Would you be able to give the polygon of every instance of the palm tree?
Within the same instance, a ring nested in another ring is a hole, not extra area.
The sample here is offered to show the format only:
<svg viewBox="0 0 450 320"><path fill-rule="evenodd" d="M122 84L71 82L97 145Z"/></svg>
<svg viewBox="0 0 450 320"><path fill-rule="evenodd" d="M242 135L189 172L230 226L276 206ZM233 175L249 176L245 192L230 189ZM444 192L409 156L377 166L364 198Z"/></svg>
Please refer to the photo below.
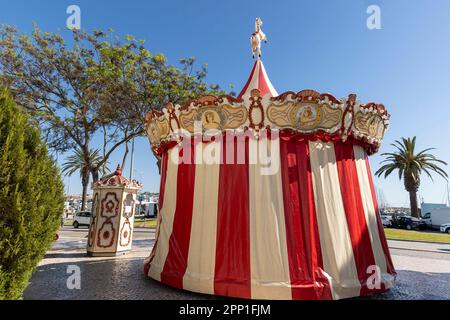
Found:
<svg viewBox="0 0 450 320"><path fill-rule="evenodd" d="M428 148L417 153L415 153L415 149L416 137L411 138L402 138L402 142L396 140L394 144L390 144L396 148L397 148L396 152L388 153L383 153L382 156L386 156L386 159L379 164L386 163L374 173L379 177L384 173L384 178L391 174L394 170L398 170L399 178L404 180L404 188L409 192L411 212L412 216L419 217L417 201L417 192L420 185L420 176L423 171L433 180L431 173L437 173L445 179L447 179L447 173L438 164L448 165L446 162L438 159L433 155L427 152L435 148Z"/></svg>
<svg viewBox="0 0 450 320"><path fill-rule="evenodd" d="M94 181L98 176L98 172L94 172L102 158L98 149L94 150L89 150L85 152L80 148L76 148L73 154L68 157L67 158L62 167L62 173L68 176L72 176L75 172L79 171L82 182L82 205L81 210L85 210L86 204L86 199L88 187L90 179L90 174L92 174Z"/></svg>

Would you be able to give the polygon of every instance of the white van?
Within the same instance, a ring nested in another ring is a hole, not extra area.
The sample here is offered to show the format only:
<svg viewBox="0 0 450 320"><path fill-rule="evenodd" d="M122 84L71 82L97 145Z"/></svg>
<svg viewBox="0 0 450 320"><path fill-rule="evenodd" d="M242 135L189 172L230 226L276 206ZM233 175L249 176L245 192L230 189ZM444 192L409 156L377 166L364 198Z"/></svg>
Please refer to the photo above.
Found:
<svg viewBox="0 0 450 320"><path fill-rule="evenodd" d="M445 224L450 223L450 207L445 207L447 208L439 208L433 209L429 212L424 213L422 217L424 222L426 223L428 227L435 229L439 229L441 225Z"/></svg>

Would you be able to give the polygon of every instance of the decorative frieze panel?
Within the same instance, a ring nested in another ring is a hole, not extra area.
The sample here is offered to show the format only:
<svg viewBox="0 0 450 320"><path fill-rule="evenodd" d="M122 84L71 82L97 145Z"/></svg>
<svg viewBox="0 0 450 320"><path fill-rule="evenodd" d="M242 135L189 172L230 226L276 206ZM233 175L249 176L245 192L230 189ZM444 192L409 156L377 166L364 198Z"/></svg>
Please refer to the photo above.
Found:
<svg viewBox="0 0 450 320"><path fill-rule="evenodd" d="M194 133L195 129L195 121L201 125L202 132L209 130L219 130L236 129L245 124L247 117L247 109L243 106L238 106L225 105L221 106L211 106L199 108L194 108L185 112L181 112L180 117L180 127L190 133Z"/></svg>
<svg viewBox="0 0 450 320"><path fill-rule="evenodd" d="M271 123L271 128L288 128L296 130L303 133L311 133L320 130L328 132L335 132L339 130L341 125L343 110L341 106L333 107L326 103L320 104L316 103L300 102L297 103L290 102L280 105L272 104L268 107L267 112L268 119Z"/></svg>
<svg viewBox="0 0 450 320"><path fill-rule="evenodd" d="M253 89L250 95L246 100L238 99L228 96L205 96L180 106L169 103L161 112L154 111L148 114L146 118L148 137L156 153L165 144L171 142L179 142L180 136L178 129L191 134L211 130L216 131L241 131L252 130L256 137L261 129L286 130L308 135L320 132L331 135L341 135L342 140L346 141L350 136L367 144L366 151L371 154L377 151L388 124L389 115L382 104L370 103L362 106L356 99L356 95L352 94L346 99L337 99L329 94L324 94L311 90L304 90L297 93L293 92L286 92L276 97L261 96L258 89Z"/></svg>
<svg viewBox="0 0 450 320"><path fill-rule="evenodd" d="M379 145L384 137L384 133L387 128L389 124L389 115L382 104L377 104L371 103L366 105L360 105L355 108L354 117L354 121L352 129L352 134L356 137L361 139L370 144Z"/></svg>

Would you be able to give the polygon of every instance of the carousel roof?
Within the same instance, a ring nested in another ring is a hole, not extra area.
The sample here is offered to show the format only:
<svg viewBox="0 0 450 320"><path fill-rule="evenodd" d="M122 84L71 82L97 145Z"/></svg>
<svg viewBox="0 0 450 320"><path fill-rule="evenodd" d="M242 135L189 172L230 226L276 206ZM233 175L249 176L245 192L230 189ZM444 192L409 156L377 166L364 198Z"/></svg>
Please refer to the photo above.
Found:
<svg viewBox="0 0 450 320"><path fill-rule="evenodd" d="M274 130L289 134L297 134L302 136L306 139L339 140L346 141L350 138L363 146L369 155L377 152L389 123L389 114L383 104L371 102L365 103L358 101L354 93L345 98L339 99L328 93L321 93L313 90L289 91L279 94L275 89L268 76L261 58L260 42L267 39L263 36L256 45L252 42L253 57L257 57L245 86L236 98L228 95L218 96L207 95L181 104L175 104L169 103L160 111L153 110L146 115L146 128L151 145L156 153L160 153L164 148L172 146L182 140L184 134L189 134L219 132L228 132L237 133L251 131L258 137L261 130ZM257 19L261 23L256 26L257 32L261 32L260 27L263 23ZM197 128L202 131L197 132Z"/></svg>
<svg viewBox="0 0 450 320"><path fill-rule="evenodd" d="M268 76L263 63L261 59L257 59L257 60L254 64L248 80L242 90L238 96L239 99L245 96L249 96L252 89L258 89L262 97L268 94L272 97L279 95L273 86Z"/></svg>
<svg viewBox="0 0 450 320"><path fill-rule="evenodd" d="M104 176L97 181L93 184L94 188L97 187L116 187L135 188L139 189L142 188L142 184L138 181L133 179L134 180L127 179L126 177L122 176L122 169L120 165L118 165L114 173L109 174Z"/></svg>

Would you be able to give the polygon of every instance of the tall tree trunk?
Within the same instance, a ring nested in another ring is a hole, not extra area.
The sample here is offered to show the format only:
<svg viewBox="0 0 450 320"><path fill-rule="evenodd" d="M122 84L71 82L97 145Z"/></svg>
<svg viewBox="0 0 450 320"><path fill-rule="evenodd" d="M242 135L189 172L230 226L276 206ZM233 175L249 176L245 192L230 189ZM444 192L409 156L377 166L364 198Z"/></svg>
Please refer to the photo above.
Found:
<svg viewBox="0 0 450 320"><path fill-rule="evenodd" d="M420 218L418 209L417 196L416 192L415 191L411 191L409 192L410 200L411 216L418 218Z"/></svg>
<svg viewBox="0 0 450 320"><path fill-rule="evenodd" d="M83 158L84 163L80 173L81 173L82 187L82 202L81 211L85 211L86 210L87 194L89 182L90 173L89 170L90 166L89 137L86 131L85 133L85 139L84 143L81 147L83 154Z"/></svg>
<svg viewBox="0 0 450 320"><path fill-rule="evenodd" d="M87 193L89 185L89 181L90 173L89 171L85 172L84 171L82 178L82 202L81 211L86 211Z"/></svg>
<svg viewBox="0 0 450 320"><path fill-rule="evenodd" d="M97 182L99 179L99 170L96 169L98 168L93 168L91 171L92 179L93 177L93 182Z"/></svg>
<svg viewBox="0 0 450 320"><path fill-rule="evenodd" d="M127 156L129 151L128 142L128 140L125 144L125 151L123 156L121 168L122 168L122 172L124 172L124 170L126 163Z"/></svg>
<svg viewBox="0 0 450 320"><path fill-rule="evenodd" d="M129 179L132 180L133 178L134 162L134 137L131 142L132 145L131 150L130 168L130 172Z"/></svg>
<svg viewBox="0 0 450 320"><path fill-rule="evenodd" d="M107 140L107 133L106 129L104 125L102 125L103 131L103 145L102 149L103 155L103 160L106 156L106 152ZM101 169L102 171L102 176L106 175L106 168L107 162L104 162ZM94 179L94 183L96 181L98 181Z"/></svg>

